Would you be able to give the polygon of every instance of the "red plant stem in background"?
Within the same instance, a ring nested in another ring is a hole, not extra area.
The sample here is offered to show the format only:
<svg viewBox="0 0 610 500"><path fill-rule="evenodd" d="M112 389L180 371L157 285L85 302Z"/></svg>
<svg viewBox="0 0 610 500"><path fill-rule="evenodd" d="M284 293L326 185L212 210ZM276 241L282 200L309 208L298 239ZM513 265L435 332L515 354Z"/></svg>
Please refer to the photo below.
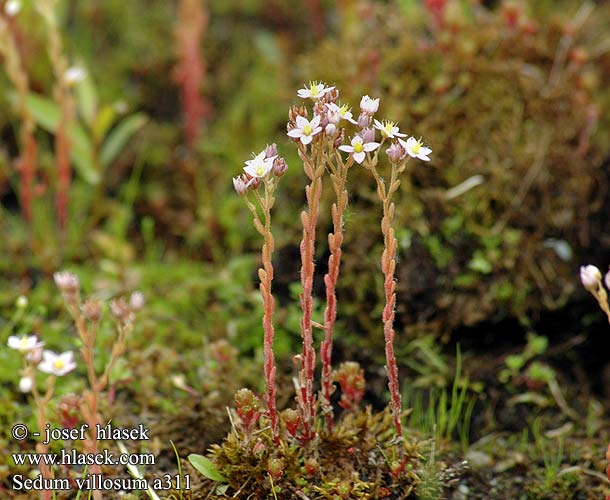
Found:
<svg viewBox="0 0 610 500"><path fill-rule="evenodd" d="M55 153L58 172L58 179L56 199L57 219L58 217L59 227L63 230L67 227L68 215L68 204L71 176L70 151L70 143L67 136L66 125L67 117L62 109L62 116L59 123L55 137Z"/></svg>
<svg viewBox="0 0 610 500"><path fill-rule="evenodd" d="M189 146L193 147L200 129L202 118L209 116L209 105L204 100L201 94L201 89L206 70L204 58L201 52L201 42L207 26L209 17L206 0L181 0L180 5L177 25L175 30L176 44L176 49L179 60L175 70L175 80L180 86L181 102L184 125L184 133Z"/></svg>
<svg viewBox="0 0 610 500"><path fill-rule="evenodd" d="M74 107L72 93L66 75L68 68L68 63L63 53L60 29L56 15L54 11L55 3L48 0L38 2L36 6L45 21L48 40L48 51L49 57L56 81L53 93L54 98L60 109L60 118L55 135L55 154L58 177L57 181L56 208L59 227L63 231L67 227L68 217L68 203L71 175L70 150L71 146L68 136L68 129L74 118Z"/></svg>
<svg viewBox="0 0 610 500"><path fill-rule="evenodd" d="M18 100L18 110L21 121L20 132L21 152L17 164L20 180L20 203L23 216L27 223L31 223L33 216L33 185L36 174L36 163L38 147L34 136L35 122L27 106L27 99L30 92L28 76L23 66L17 44L17 38L16 27L12 19L6 20L0 17L0 52L3 56L5 68L10 80L17 90Z"/></svg>
<svg viewBox="0 0 610 500"><path fill-rule="evenodd" d="M340 269L342 251L341 247L343 239L343 215L348 203L348 194L345 188L347 173L352 161L350 156L349 163L344 165L338 156L339 171L331 173L331 178L337 199L332 206L333 233L328 235L329 249L331 254L328 261L328 272L324 278L327 304L324 314L324 325L325 337L321 344L320 353L322 365L322 378L321 382L323 403L327 428L330 432L333 427L332 407L330 403L330 398L333 391L332 370L331 362L332 358L333 334L336 317L336 286Z"/></svg>
<svg viewBox="0 0 610 500"><path fill-rule="evenodd" d="M313 384L316 354L313 345L312 318L313 302L312 292L314 272L315 234L319 210L319 202L322 190L322 177L325 167L322 161L322 150L312 148L312 157L308 157L305 145L299 144L299 155L303 161L305 173L310 180L310 184L306 188L307 209L301 212L301 219L303 226L303 234L300 246L301 260L301 280L303 288L300 300L303 313L301 321L301 328L303 343L303 348L299 378L299 391L297 398L303 426L303 432L300 437L303 442L311 441L315 436L315 400L313 390ZM313 161L313 154L318 156L317 161Z"/></svg>
<svg viewBox="0 0 610 500"><path fill-rule="evenodd" d="M320 0L304 0L305 5L308 11L311 30L316 39L320 39L324 37L326 30L324 11Z"/></svg>
<svg viewBox="0 0 610 500"><path fill-rule="evenodd" d="M444 24L445 11L447 4L447 0L426 0L424 1L426 9L430 12L434 20L435 27L440 27Z"/></svg>

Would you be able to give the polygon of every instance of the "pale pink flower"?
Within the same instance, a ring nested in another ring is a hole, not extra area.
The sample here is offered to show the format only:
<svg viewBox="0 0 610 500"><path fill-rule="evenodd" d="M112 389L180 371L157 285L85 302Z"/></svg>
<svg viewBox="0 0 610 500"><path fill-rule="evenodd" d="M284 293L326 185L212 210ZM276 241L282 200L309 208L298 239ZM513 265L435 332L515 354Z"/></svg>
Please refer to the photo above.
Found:
<svg viewBox="0 0 610 500"><path fill-rule="evenodd" d="M391 121L385 120L381 122L375 119L374 122L374 128L378 129L384 137L392 139L400 137L404 137L407 135L399 132L399 128L396 123Z"/></svg>
<svg viewBox="0 0 610 500"><path fill-rule="evenodd" d="M24 353L31 351L44 345L44 342L38 341L38 337L36 335L32 335L28 336L25 335L21 336L9 336L7 343L8 347L12 349L18 350L19 352Z"/></svg>
<svg viewBox="0 0 610 500"><path fill-rule="evenodd" d="M430 158L427 156L433 151L429 148L424 146L420 139L419 141L413 137L408 137L410 138L406 141L399 138L398 141L406 151L409 156L420 159L426 161L430 161Z"/></svg>
<svg viewBox="0 0 610 500"><path fill-rule="evenodd" d="M367 152L371 152L378 148L380 144L375 142L363 142L362 136L356 135L351 139L351 145L343 145L338 148L341 150L350 153L354 159L360 165L364 160Z"/></svg>
<svg viewBox="0 0 610 500"><path fill-rule="evenodd" d="M397 142L391 144L391 146L387 148L386 153L391 163L398 163L404 159L407 153L403 147Z"/></svg>
<svg viewBox="0 0 610 500"><path fill-rule="evenodd" d="M70 351L65 352L58 355L54 352L46 349L43 353L43 360L38 366L39 370L45 373L60 376L64 375L76 368L76 363L74 362L73 353Z"/></svg>
<svg viewBox="0 0 610 500"><path fill-rule="evenodd" d="M304 146L312 142L314 136L319 133L322 129L320 125L320 116L315 115L310 122L307 118L300 116L296 116L296 127L291 130L287 133L288 136L296 139L300 139L300 140Z"/></svg>
<svg viewBox="0 0 610 500"><path fill-rule="evenodd" d="M297 95L303 99L310 98L316 100L322 97L327 93L333 90L336 87L326 87L325 83L319 82L310 82L309 85L304 88L297 91Z"/></svg>
<svg viewBox="0 0 610 500"><path fill-rule="evenodd" d="M597 291L600 282L602 277L600 270L596 266L592 265L580 266L580 278L583 285L588 291L593 292Z"/></svg>
<svg viewBox="0 0 610 500"><path fill-rule="evenodd" d="M266 151L264 150L252 159L245 162L246 166L244 167L244 171L253 178L262 178L266 176L272 169L275 156L270 157L266 157Z"/></svg>

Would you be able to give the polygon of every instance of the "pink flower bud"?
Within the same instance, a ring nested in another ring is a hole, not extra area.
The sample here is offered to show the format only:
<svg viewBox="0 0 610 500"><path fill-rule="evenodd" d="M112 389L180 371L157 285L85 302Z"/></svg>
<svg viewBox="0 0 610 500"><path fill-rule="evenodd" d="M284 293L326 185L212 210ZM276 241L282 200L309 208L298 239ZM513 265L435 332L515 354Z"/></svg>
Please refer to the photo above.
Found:
<svg viewBox="0 0 610 500"><path fill-rule="evenodd" d="M338 133L333 142L333 148L337 148L343 144L345 137L345 129L341 128Z"/></svg>
<svg viewBox="0 0 610 500"><path fill-rule="evenodd" d="M580 278L583 285L588 291L592 292L596 292L598 288L601 281L602 276L600 270L596 266L592 265L585 266L581 266L580 271Z"/></svg>
<svg viewBox="0 0 610 500"><path fill-rule="evenodd" d="M243 180L244 179L240 176L233 178L233 183L235 191L241 196L245 195L247 193L249 185Z"/></svg>
<svg viewBox="0 0 610 500"><path fill-rule="evenodd" d="M19 384L19 388L20 392L24 393L28 393L31 392L34 386L34 381L32 377L30 376L25 376L20 379Z"/></svg>
<svg viewBox="0 0 610 500"><path fill-rule="evenodd" d="M363 143L375 142L375 133L374 129L370 128L366 128L362 130L361 130L358 135L362 138Z"/></svg>
<svg viewBox="0 0 610 500"><path fill-rule="evenodd" d="M284 158L283 157L279 157L274 160L273 168L273 172L275 176L279 177L283 176L286 172L288 168L287 164Z"/></svg>
<svg viewBox="0 0 610 500"><path fill-rule="evenodd" d="M254 426L260 417L261 416L260 405L260 400L248 389L242 388L234 396L237 408L237 412L245 427L247 432L251 432Z"/></svg>
<svg viewBox="0 0 610 500"><path fill-rule="evenodd" d="M386 151L390 162L396 164L403 160L406 155L406 152L398 142L391 144Z"/></svg>
<svg viewBox="0 0 610 500"><path fill-rule="evenodd" d="M364 112L359 115L357 122L359 128L362 129L368 128L371 125L372 121L372 116Z"/></svg>
<svg viewBox="0 0 610 500"><path fill-rule="evenodd" d="M275 143L272 144L267 146L265 150L265 158L268 158L277 157L278 155L277 147Z"/></svg>
<svg viewBox="0 0 610 500"><path fill-rule="evenodd" d="M329 123L325 128L325 132L328 136L333 137L335 137L337 133L337 128L335 124L331 123Z"/></svg>

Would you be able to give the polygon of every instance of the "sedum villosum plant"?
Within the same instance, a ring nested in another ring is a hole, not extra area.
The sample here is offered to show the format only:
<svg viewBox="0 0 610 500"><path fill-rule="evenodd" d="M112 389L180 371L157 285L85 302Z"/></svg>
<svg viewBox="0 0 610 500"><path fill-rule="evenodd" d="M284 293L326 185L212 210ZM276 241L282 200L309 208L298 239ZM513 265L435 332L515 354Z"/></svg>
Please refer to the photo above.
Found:
<svg viewBox="0 0 610 500"><path fill-rule="evenodd" d="M606 315L610 323L610 305L606 288L610 291L610 270L606 273L602 281L602 274L599 268L593 265L587 265L580 268L580 280L585 289L593 295L597 301L599 306ZM606 469L606 475L610 481L610 443L606 452L606 459L609 463ZM610 500L610 494L606 496L606 500Z"/></svg>
<svg viewBox="0 0 610 500"><path fill-rule="evenodd" d="M333 381L338 381L344 393L340 405L347 409L354 408L362 397L364 380L357 366L344 365L334 374L331 366L334 328L337 314L336 286L339 276L344 234L344 215L348 202L347 179L349 170L354 166L367 169L375 180L382 207L381 229L385 248L380 259L384 276L385 305L382 317L391 412L396 434L402 439L402 408L396 359L394 354L395 266L397 243L393 226L395 207L393 198L400 185L400 177L410 157L428 161L431 149L423 145L421 141L402 133L394 122L374 119L380 100L365 96L361 98L359 115L354 117L348 104L339 102L339 90L314 81L298 92L298 96L311 104L294 105L290 108L286 134L294 142L306 176L306 206L301 213L302 239L300 244L302 292L300 298L302 313L301 323L302 351L296 358L300 370L295 382L297 409L283 411L282 419L290 436L304 445L315 443L319 436L318 409L328 434L333 431L334 419L331 399L334 389ZM274 241L271 231L271 212L279 179L288 168L273 144L247 161L242 174L233 179L234 187L252 213L255 227L264 239L262 250L262 267L259 271L260 286L264 307L263 322L267 414L275 443L280 443L280 426L276 402L273 317L274 299L272 294ZM327 273L324 277L326 300L323 325L312 321L316 231L323 185L329 181L336 197L331 208L333 228L328 237L330 253ZM314 393L314 379L316 368L313 328L320 328L325 334L320 346L321 372L320 393ZM389 166L389 176L382 169L379 154L386 144L385 157ZM242 393L236 400L239 414L253 415L238 407L244 398ZM393 469L393 473L400 474L405 461ZM253 396L248 394L247 400L250 404ZM250 417L247 427L253 427Z"/></svg>
<svg viewBox="0 0 610 500"><path fill-rule="evenodd" d="M106 363L101 374L96 372L96 345L103 309L102 301L94 299L82 300L80 282L77 276L69 272L63 271L54 274L54 281L62 295L65 305L73 320L80 345L80 353L85 366L89 386L81 396L64 396L57 408L60 422L66 427L75 428L79 420L77 413L88 426L88 435L84 442L84 452L94 455L98 452L96 425L104 426L104 421L99 409L103 392L108 388L112 369L125 351L127 337L132 331L137 314L144 305L144 296L139 292L132 293L129 301L121 297L110 302L110 311L114 319L117 333L112 344L109 359ZM45 343L40 341L36 335L9 336L7 345L20 353L23 359L19 388L22 393L32 393L35 405L38 428L41 434L50 423L48 408L54 396L56 379L69 373L77 367L72 350L57 354L52 351L43 349ZM46 380L44 394L39 391L36 382L36 369L49 375ZM46 462L41 461L41 474L44 481L54 478L54 472ZM38 453L48 453L48 446L40 439L35 446ZM50 500L55 498L52 491L46 487L42 491L42 500ZM91 474L102 474L101 466L93 463L87 471ZM95 500L101 500L103 496L102 490L92 490L90 496Z"/></svg>

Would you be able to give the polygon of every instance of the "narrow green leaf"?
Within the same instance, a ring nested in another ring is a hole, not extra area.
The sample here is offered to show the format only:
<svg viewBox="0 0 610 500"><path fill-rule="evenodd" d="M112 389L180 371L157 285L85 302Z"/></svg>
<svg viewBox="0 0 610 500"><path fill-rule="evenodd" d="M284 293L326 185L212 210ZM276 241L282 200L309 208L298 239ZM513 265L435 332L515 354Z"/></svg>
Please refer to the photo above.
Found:
<svg viewBox="0 0 610 500"><path fill-rule="evenodd" d="M97 92L93 81L89 73L88 73L86 77L77 83L76 88L79 110L80 114L87 125L89 129L91 129L96 118L98 105Z"/></svg>
<svg viewBox="0 0 610 500"><path fill-rule="evenodd" d="M191 454L187 456L189 461L193 466L193 467L203 475L209 479L214 481L225 482L229 481L225 477L221 475L212 462L204 456L196 454Z"/></svg>
<svg viewBox="0 0 610 500"><path fill-rule="evenodd" d="M129 140L147 121L147 117L142 113L137 113L127 117L123 120L109 133L100 150L100 160L102 165L106 167L111 164L125 146Z"/></svg>
<svg viewBox="0 0 610 500"><path fill-rule="evenodd" d="M82 176L84 180L93 185L98 184L100 180L100 176L96 166L95 158L92 144L85 130L81 127L79 123L75 122L68 127L67 132L71 145L71 155L76 171ZM56 133L61 114L58 106L51 100L39 95L31 94L27 100L28 109L30 110L36 122L44 129L52 133Z"/></svg>

